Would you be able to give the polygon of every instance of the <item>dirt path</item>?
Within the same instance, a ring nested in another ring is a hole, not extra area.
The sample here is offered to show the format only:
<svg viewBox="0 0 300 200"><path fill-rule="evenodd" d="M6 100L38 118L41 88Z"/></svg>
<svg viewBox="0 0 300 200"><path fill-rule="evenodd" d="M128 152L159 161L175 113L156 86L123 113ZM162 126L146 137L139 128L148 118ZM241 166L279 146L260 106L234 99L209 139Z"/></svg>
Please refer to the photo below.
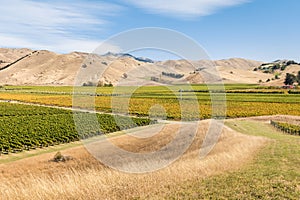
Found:
<svg viewBox="0 0 300 200"><path fill-rule="evenodd" d="M300 125L300 116L286 115L270 115L268 116L259 116L243 118L227 119L227 121L242 120L250 120L261 121L266 123L270 123L271 120L276 121L285 122L291 124Z"/></svg>
<svg viewBox="0 0 300 200"><path fill-rule="evenodd" d="M61 109L74 111L85 112L96 113L105 114L109 114L111 113L106 113L97 111L87 110L78 108L68 107L58 106L42 104L34 103L25 102L13 100L0 100L0 102L16 104L26 105L35 106L47 107Z"/></svg>

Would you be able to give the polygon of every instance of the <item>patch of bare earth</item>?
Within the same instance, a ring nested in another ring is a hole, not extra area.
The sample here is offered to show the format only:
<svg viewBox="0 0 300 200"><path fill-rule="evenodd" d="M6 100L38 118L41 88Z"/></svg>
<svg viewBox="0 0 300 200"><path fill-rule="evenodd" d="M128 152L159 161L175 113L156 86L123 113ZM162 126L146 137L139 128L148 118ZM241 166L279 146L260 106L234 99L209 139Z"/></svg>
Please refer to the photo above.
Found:
<svg viewBox="0 0 300 200"><path fill-rule="evenodd" d="M270 116L259 116L255 117L241 118L239 119L242 120L246 119L248 120L250 119L258 121L264 121L268 123L270 122L270 120L276 121L283 122L296 125L300 125L300 116L284 115L274 115ZM237 120L236 118L235 120Z"/></svg>
<svg viewBox="0 0 300 200"><path fill-rule="evenodd" d="M1 198L6 199L112 199L126 199L138 197L142 198L154 196L167 196L183 183L187 181L200 179L230 170L234 170L239 168L251 160L258 150L268 142L266 138L243 135L225 126L223 128L222 133L212 151L203 159L199 159L199 150L202 144L208 129L211 124L211 120L208 120L199 122L196 135L193 139L192 143L183 155L169 166L157 171L139 174L126 173L114 170L103 165L90 154L83 146L69 149L62 151L62 155L67 155L73 157L71 161L57 163L48 161L53 158L55 153L45 154L39 156L28 158L14 162L0 165L0 190ZM186 137L183 137L175 143L179 148L184 144L185 140L193 135L188 131L193 131L192 124L168 124L159 126L161 130L158 134L147 138L151 132L152 126L148 127L148 131L142 131L129 135L125 135L109 139L112 143L127 151L138 153L147 153L159 150L174 140L179 129L182 128L186 131ZM105 149L98 148L104 141L99 141L88 144L90 150L97 154L104 154L117 162L117 158L111 153L109 148ZM153 164L151 160L145 163L141 161L141 165L149 165ZM130 166L130 161L127 163L122 163ZM137 162L133 166L138 167ZM142 136L137 139L137 135Z"/></svg>

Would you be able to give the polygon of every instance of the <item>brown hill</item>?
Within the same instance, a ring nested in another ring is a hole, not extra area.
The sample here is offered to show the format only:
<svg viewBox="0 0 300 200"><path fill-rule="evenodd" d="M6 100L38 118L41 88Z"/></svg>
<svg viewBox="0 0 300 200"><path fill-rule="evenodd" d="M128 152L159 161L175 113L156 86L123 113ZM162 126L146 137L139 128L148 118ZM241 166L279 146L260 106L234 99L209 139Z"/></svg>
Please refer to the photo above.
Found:
<svg viewBox="0 0 300 200"><path fill-rule="evenodd" d="M102 56L78 52L74 52L67 54L58 54L44 50L36 51L28 49L6 49L2 48L0 51L0 84L17 85L74 85L75 82L80 85L84 84L107 84L109 83L123 85L148 85L178 83L190 82L191 83L204 83L211 80L215 80L215 75L219 74L224 83L258 83L260 79L264 82L269 79L271 80L268 84L276 84L281 85L284 79L283 75L287 72L296 72L300 70L298 65L291 65L281 72L281 79L272 81L274 74L270 73L264 73L259 70L254 72L254 69L262 65L262 62L238 58L214 61L205 60L197 61L173 60L154 62L148 59L137 58L128 54L116 54L110 53ZM77 76L80 70L82 76ZM215 68L219 71L214 70Z"/></svg>
<svg viewBox="0 0 300 200"><path fill-rule="evenodd" d="M59 54L43 50L32 53L32 51L23 51L25 54L29 52L32 54L17 62L13 64L7 68L0 71L1 84L20 85L72 85L77 71L84 59L85 55L81 53ZM10 56L11 52L6 60L11 59L17 57L17 56ZM8 54L2 54L0 57L6 56ZM18 51L18 56L20 56L22 56Z"/></svg>
<svg viewBox="0 0 300 200"><path fill-rule="evenodd" d="M23 48L21 49L16 49L0 48L0 69L11 63L20 58L26 55L31 53L32 51L33 50Z"/></svg>

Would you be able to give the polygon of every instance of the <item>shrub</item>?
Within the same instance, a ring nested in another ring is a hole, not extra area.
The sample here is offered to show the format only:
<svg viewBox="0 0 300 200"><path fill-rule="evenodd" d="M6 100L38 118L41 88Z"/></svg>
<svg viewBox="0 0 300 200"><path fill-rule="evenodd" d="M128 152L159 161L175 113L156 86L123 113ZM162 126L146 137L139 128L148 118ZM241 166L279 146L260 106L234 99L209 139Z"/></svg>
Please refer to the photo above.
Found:
<svg viewBox="0 0 300 200"><path fill-rule="evenodd" d="M110 81L110 83L107 84L106 82L104 85L104 87L113 87L113 85Z"/></svg>
<svg viewBox="0 0 300 200"><path fill-rule="evenodd" d="M88 81L87 83L83 83L83 86L96 86L96 83L91 82L93 81Z"/></svg>
<svg viewBox="0 0 300 200"><path fill-rule="evenodd" d="M178 79L182 78L184 75L185 74L178 74L172 73L162 72L163 77L164 76L167 76Z"/></svg>
<svg viewBox="0 0 300 200"><path fill-rule="evenodd" d="M53 161L58 162L62 161L63 159L63 154L62 156L61 152L58 152L54 155L53 160Z"/></svg>
<svg viewBox="0 0 300 200"><path fill-rule="evenodd" d="M295 75L293 74L287 73L286 76L284 83L286 85L293 85L293 84L296 80L297 79Z"/></svg>
<svg viewBox="0 0 300 200"><path fill-rule="evenodd" d="M280 70L283 71L285 70L287 66L286 65L282 65L284 66L281 66Z"/></svg>
<svg viewBox="0 0 300 200"><path fill-rule="evenodd" d="M62 152L57 152L54 156L52 161L57 162L65 162L69 160L72 160L73 158L69 156L65 156L60 153Z"/></svg>

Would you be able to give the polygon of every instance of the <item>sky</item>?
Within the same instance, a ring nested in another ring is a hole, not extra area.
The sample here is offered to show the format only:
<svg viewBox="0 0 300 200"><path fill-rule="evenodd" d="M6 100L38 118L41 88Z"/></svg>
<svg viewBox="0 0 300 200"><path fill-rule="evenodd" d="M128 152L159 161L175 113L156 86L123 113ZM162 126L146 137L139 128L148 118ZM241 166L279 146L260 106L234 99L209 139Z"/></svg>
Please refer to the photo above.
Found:
<svg viewBox="0 0 300 200"><path fill-rule="evenodd" d="M236 57L269 62L278 59L292 59L300 62L300 52L299 48L300 40L299 12L300 0L183 0L117 0L105 1L91 0L87 1L81 0L9 0L0 0L1 5L0 10L0 47L19 48L44 49L60 53L68 53L74 51L92 52L104 41L125 31L147 27L155 27L176 31L190 38L200 45L207 53L211 59L224 59ZM138 56L149 57L153 59L169 59L173 57L169 53L146 50L132 53ZM106 43L105 50L114 52L123 51L117 45Z"/></svg>

